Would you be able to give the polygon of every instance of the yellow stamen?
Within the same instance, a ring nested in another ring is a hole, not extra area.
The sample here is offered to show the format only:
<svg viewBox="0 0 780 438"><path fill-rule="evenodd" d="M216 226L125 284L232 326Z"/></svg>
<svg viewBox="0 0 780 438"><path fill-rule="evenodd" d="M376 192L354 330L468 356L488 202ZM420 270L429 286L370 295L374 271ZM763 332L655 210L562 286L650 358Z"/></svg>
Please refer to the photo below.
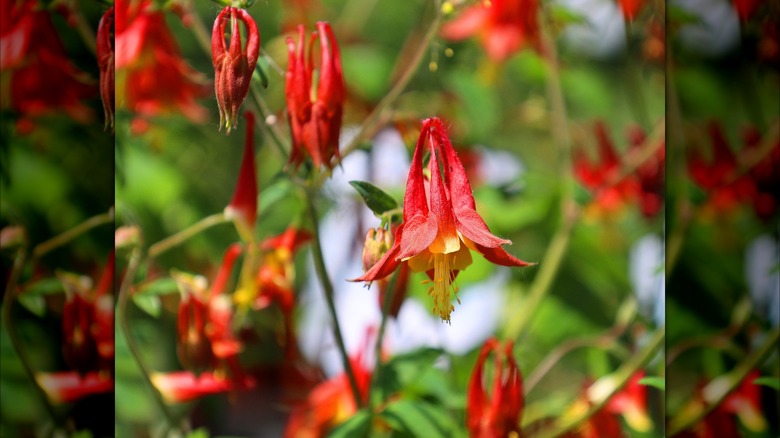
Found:
<svg viewBox="0 0 780 438"><path fill-rule="evenodd" d="M432 291L434 302L433 312L439 316L445 321L450 322L450 315L454 308L450 299L450 292L452 284L451 267L451 263L453 256L449 254L433 254L434 262L434 275Z"/></svg>

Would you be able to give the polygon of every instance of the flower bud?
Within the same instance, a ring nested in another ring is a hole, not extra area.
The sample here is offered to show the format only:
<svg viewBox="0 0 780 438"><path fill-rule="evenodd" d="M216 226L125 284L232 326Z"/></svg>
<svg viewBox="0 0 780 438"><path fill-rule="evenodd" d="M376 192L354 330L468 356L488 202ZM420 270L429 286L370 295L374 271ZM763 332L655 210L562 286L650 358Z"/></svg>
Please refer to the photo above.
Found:
<svg viewBox="0 0 780 438"><path fill-rule="evenodd" d="M298 26L298 40L297 45L291 37L286 40L289 55L288 68L286 75L286 94L289 122L292 133L292 150L289 162L296 166L303 162L305 153L309 155L316 167L325 166L332 168L332 159L339 156L338 146L343 113L344 95L344 86L339 49L329 23L317 22L317 31L312 34L308 57L304 57L305 30L302 24ZM313 43L316 38L320 39L321 62L316 92L312 89L314 68Z"/></svg>
<svg viewBox="0 0 780 438"><path fill-rule="evenodd" d="M224 125L228 133L236 126L239 109L247 94L251 80L258 58L260 43L260 37L256 24L250 15L244 10L228 6L224 8L215 21L212 33L212 59L215 72L215 91L220 113L220 129ZM242 48L239 26L239 21L244 23L247 35L246 46ZM225 43L225 28L229 18L231 23L231 30L229 48Z"/></svg>
<svg viewBox="0 0 780 438"><path fill-rule="evenodd" d="M385 253L389 250L393 243L393 238L390 232L382 228L373 229L372 227L367 233L364 244L362 255L362 263L364 271L368 271L371 267L379 261Z"/></svg>

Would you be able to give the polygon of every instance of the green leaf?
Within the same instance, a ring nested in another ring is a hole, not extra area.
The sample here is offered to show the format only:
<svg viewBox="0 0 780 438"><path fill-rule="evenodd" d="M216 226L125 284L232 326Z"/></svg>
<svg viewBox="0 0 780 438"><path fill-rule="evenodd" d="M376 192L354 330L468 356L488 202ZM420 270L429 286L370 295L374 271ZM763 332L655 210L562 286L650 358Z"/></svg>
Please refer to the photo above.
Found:
<svg viewBox="0 0 780 438"><path fill-rule="evenodd" d="M639 384L647 386L652 386L657 388L665 392L665 378L657 376L648 376L639 380Z"/></svg>
<svg viewBox="0 0 780 438"><path fill-rule="evenodd" d="M57 278L54 277L41 280L25 288L21 295L46 295L58 293L63 293L64 291L61 281Z"/></svg>
<svg viewBox="0 0 780 438"><path fill-rule="evenodd" d="M145 312L152 316L156 318L160 316L161 312L161 302L158 295L144 294L135 294L133 297L133 302L141 309Z"/></svg>
<svg viewBox="0 0 780 438"><path fill-rule="evenodd" d="M402 399L388 405L380 414L387 422L393 430L400 432L403 436L424 437L432 437L453 436L456 428L453 416L445 410L437 406L422 401Z"/></svg>
<svg viewBox="0 0 780 438"><path fill-rule="evenodd" d="M174 293L178 293L178 289L176 281L171 278L162 278L143 284L135 291L134 298L143 295L147 296L171 294Z"/></svg>
<svg viewBox="0 0 780 438"><path fill-rule="evenodd" d="M209 434L207 429L205 428L199 428L190 432L186 435L186 438L209 438Z"/></svg>
<svg viewBox="0 0 780 438"><path fill-rule="evenodd" d="M398 203L389 195L369 182L359 181L350 181L349 183L354 187L364 200L369 209L373 211L375 215L379 216L388 211L398 207Z"/></svg>
<svg viewBox="0 0 780 438"><path fill-rule="evenodd" d="M769 387L774 389L780 392L780 377L772 377L767 376L763 377L759 377L752 382L757 385L761 385Z"/></svg>
<svg viewBox="0 0 780 438"><path fill-rule="evenodd" d="M371 416L368 410L363 409L359 411L354 415L334 428L328 435L329 438L338 438L361 437L369 436L371 422Z"/></svg>
<svg viewBox="0 0 780 438"><path fill-rule="evenodd" d="M390 359L381 369L379 376L378 385L381 399L383 400L389 396L409 386L422 376L431 366L434 361L442 354L442 350L431 348L424 348L405 354L396 356Z"/></svg>
<svg viewBox="0 0 780 438"><path fill-rule="evenodd" d="M43 317L46 312L46 307L45 302L42 296L33 294L24 294L19 296L18 300L20 304L32 313L39 317Z"/></svg>
<svg viewBox="0 0 780 438"><path fill-rule="evenodd" d="M560 5L552 5L552 18L554 22L560 25L571 24L578 24L587 23L587 21L583 15L576 12L568 8L564 7Z"/></svg>

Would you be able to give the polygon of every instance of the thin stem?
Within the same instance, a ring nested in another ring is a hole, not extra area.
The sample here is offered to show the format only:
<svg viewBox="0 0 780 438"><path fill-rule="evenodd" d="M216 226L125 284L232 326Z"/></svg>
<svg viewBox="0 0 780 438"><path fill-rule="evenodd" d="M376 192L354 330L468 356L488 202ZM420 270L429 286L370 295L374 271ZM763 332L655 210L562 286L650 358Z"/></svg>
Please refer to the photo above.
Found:
<svg viewBox="0 0 780 438"><path fill-rule="evenodd" d="M400 269L397 269L391 277L387 286L385 295L382 304L382 316L375 348L375 363L374 372L370 383L369 394L373 391L374 386L380 381L380 376L382 369L382 346L387 324L389 312L397 279L400 273ZM370 410L373 412L372 399L370 396L368 401Z"/></svg>
<svg viewBox="0 0 780 438"><path fill-rule="evenodd" d="M564 221L554 236L544 255L537 275L531 286L528 296L524 301L522 309L516 318L509 320L506 329L506 338L511 339L519 339L528 328L537 311L538 307L548 292L566 252L574 224L578 215L573 204L567 209L573 211Z"/></svg>
<svg viewBox="0 0 780 438"><path fill-rule="evenodd" d="M539 438L550 438L559 436L575 428L602 409L608 402L628 381L634 374L645 366L664 345L665 329L658 329L645 347L636 355L621 365L615 372L596 381L587 390L588 398L591 404L588 410L571 418L559 421L551 428L541 433Z"/></svg>
<svg viewBox="0 0 780 438"><path fill-rule="evenodd" d="M434 18L423 38L417 45L417 49L406 66L398 80L362 123L357 133L341 152L341 160L359 147L362 141L366 138L366 134L372 129L378 120L380 120L383 113L402 93L417 70L424 56L428 53L429 47L434 38L437 34L442 20L442 9L439 0L434 2L435 12ZM397 64L401 63L404 59L398 59Z"/></svg>
<svg viewBox="0 0 780 438"><path fill-rule="evenodd" d="M733 390L737 388L750 372L758 366L770 354L777 350L777 344L780 337L780 328L774 328L767 336L763 344L756 350L745 358L745 360L736 365L732 371L709 382L702 390L706 404L705 408L690 416L687 411L676 416L669 421L667 431L667 436L673 436L688 429L702 419L724 401L724 400Z"/></svg>
<svg viewBox="0 0 780 438"><path fill-rule="evenodd" d="M46 393L36 378L32 362L26 352L13 323L11 311L15 299L18 279L25 262L25 250L21 248L17 250L12 269L10 273L3 300L2 317L13 348L17 354L33 386L38 397L55 425L60 425L60 420Z"/></svg>
<svg viewBox="0 0 780 438"><path fill-rule="evenodd" d="M165 403L162 395L151 379L151 371L142 358L140 347L136 343L132 335L127 317L128 305L131 284L141 262L142 256L141 249L137 247L131 253L130 260L120 287L116 312L116 317L131 353L136 363L140 369L143 379L148 385L164 416L166 421L169 426L174 426L177 422L174 416Z"/></svg>
<svg viewBox="0 0 780 438"><path fill-rule="evenodd" d="M650 125L650 119L643 91L642 77L642 73L639 67L640 63L633 60L630 56L626 56L625 61L626 74L631 98L630 101L634 103L633 107L642 126L646 127ZM631 48L631 28L633 23L630 21L625 21L625 33L626 47L628 54L632 53Z"/></svg>
<svg viewBox="0 0 780 438"><path fill-rule="evenodd" d="M112 207L108 212L96 215L68 230L48 240L37 245L33 250L32 263L35 263L41 257L53 250L69 242L77 237L98 226L114 222L114 211Z"/></svg>
<svg viewBox="0 0 780 438"><path fill-rule="evenodd" d="M206 217L185 229L158 242L149 247L149 258L155 258L192 237L213 226L224 223L229 222L222 211Z"/></svg>
<svg viewBox="0 0 780 438"><path fill-rule="evenodd" d="M306 206L312 225L313 235L312 244L312 251L314 259L315 268L322 287L324 292L329 312L333 323L334 334L339 352L341 356L345 371L349 381L356 405L359 409L363 405L355 376L345 346L342 333L336 311L334 301L334 290L331 282L328 276L322 251L317 214L314 204L314 195L305 189Z"/></svg>

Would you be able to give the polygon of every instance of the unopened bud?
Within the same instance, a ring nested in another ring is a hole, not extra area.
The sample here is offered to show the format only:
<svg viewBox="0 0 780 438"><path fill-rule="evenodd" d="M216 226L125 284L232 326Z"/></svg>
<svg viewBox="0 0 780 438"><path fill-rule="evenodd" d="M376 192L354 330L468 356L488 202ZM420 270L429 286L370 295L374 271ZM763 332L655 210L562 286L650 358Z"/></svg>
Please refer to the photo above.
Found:
<svg viewBox="0 0 780 438"><path fill-rule="evenodd" d="M367 232L364 244L362 256L363 270L367 271L383 257L385 253L389 250L393 243L392 234L383 228L372 229Z"/></svg>

